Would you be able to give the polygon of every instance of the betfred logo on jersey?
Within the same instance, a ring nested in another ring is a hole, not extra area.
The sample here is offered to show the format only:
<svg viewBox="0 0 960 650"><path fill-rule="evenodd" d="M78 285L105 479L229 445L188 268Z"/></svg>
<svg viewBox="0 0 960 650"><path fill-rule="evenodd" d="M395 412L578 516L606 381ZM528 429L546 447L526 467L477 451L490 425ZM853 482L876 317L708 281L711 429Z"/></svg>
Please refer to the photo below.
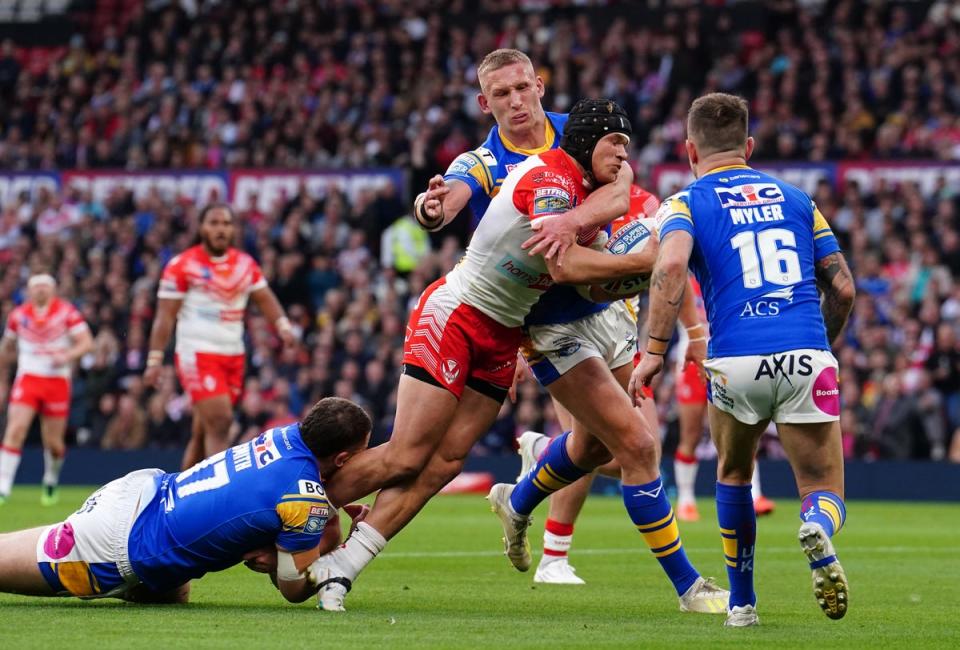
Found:
<svg viewBox="0 0 960 650"><path fill-rule="evenodd" d="M722 208L752 206L783 202L785 198L780 187L772 183L757 183L730 187L714 187Z"/></svg>

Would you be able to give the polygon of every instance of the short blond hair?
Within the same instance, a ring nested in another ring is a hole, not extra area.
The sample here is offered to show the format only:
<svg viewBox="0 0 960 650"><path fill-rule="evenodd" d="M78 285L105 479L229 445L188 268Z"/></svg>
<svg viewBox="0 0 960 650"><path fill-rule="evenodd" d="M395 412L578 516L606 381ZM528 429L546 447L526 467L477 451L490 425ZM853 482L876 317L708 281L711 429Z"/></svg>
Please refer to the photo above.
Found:
<svg viewBox="0 0 960 650"><path fill-rule="evenodd" d="M501 48L488 53L482 60L477 69L477 77L480 82L482 87L482 79L484 75L510 65L519 63L529 66L533 71L533 66L532 62L528 56L520 50L509 48Z"/></svg>
<svg viewBox="0 0 960 650"><path fill-rule="evenodd" d="M741 97L724 93L711 93L695 99L689 110L687 120L688 137L696 144L702 156L722 151L740 150L745 147L748 134L749 109L746 100Z"/></svg>

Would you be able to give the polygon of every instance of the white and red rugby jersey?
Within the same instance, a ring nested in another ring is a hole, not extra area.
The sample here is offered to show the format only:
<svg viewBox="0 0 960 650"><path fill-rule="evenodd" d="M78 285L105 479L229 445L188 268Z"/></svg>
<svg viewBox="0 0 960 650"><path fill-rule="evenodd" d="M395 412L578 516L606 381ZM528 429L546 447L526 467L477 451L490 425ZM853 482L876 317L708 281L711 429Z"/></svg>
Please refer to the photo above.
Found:
<svg viewBox="0 0 960 650"><path fill-rule="evenodd" d="M498 194L491 202L473 235L464 258L446 277L448 285L456 298L474 307L503 325L513 327L522 325L524 318L539 298L553 283L542 256L531 256L520 245L533 234L531 222L536 219L558 215L580 204L587 195L582 173L570 157L558 148L528 158L517 166L506 178ZM589 245L596 236L599 228L580 236L580 244Z"/></svg>
<svg viewBox="0 0 960 650"><path fill-rule="evenodd" d="M248 254L232 248L222 257L211 258L200 245L195 245L169 261L163 271L158 292L158 299L183 299L177 321L175 351L180 355L200 352L227 355L239 355L244 353L243 340L243 318L251 292L268 286L259 266Z"/></svg>
<svg viewBox="0 0 960 650"><path fill-rule="evenodd" d="M43 312L36 309L32 303L25 303L15 308L8 317L4 337L16 338L18 353L17 376L30 375L42 377L57 377L70 378L70 364L55 366L52 361L52 355L56 353L66 353L72 345L72 338L88 330L88 326L77 309L67 301L54 297Z"/></svg>

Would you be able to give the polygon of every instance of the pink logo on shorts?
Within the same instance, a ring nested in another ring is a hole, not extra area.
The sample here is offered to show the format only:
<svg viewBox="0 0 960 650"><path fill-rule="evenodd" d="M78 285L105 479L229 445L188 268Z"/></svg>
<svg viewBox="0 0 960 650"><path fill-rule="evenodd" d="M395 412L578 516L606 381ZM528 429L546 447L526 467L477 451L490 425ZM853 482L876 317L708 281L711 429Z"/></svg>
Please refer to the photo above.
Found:
<svg viewBox="0 0 960 650"><path fill-rule="evenodd" d="M820 410L829 415L836 416L840 414L840 404L838 383L836 369L832 367L828 367L823 369L814 382L812 392L813 402Z"/></svg>
<svg viewBox="0 0 960 650"><path fill-rule="evenodd" d="M67 556L71 552L75 545L74 532L71 524L65 522L50 530L44 544L44 551L47 556L53 559L61 559Z"/></svg>

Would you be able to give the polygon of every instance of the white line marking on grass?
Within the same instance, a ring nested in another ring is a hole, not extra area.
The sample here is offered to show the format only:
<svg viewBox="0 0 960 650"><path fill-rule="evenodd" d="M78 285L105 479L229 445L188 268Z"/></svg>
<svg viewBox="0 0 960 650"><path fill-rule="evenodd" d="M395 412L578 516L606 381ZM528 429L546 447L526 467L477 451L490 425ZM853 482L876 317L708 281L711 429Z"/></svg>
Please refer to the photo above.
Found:
<svg viewBox="0 0 960 650"><path fill-rule="evenodd" d="M443 551L427 552L413 551L409 552L385 552L378 557L392 559L431 558L470 558L499 557L503 555L503 551ZM938 554L953 554L957 551L953 548L922 546L876 546L872 547L843 547L842 551L848 554L895 554L909 552L918 552ZM592 555L596 556L647 553L648 549L640 546L630 548L586 549L577 548L571 555ZM796 554L800 546L776 546L772 547L759 547L759 551L763 554ZM690 552L718 552L718 547L683 547Z"/></svg>

